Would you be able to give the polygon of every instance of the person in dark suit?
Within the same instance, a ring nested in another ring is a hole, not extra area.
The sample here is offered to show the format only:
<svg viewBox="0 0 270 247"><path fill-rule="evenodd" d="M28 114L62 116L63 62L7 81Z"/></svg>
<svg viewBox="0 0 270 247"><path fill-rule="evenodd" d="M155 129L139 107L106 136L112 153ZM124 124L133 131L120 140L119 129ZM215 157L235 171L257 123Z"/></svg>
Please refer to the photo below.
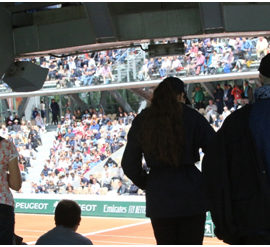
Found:
<svg viewBox="0 0 270 247"><path fill-rule="evenodd" d="M205 118L195 110L185 105L186 99L184 87L184 83L179 79L175 77L168 77L161 82L155 90L153 96L150 106L144 110L133 120L132 125L129 131L127 144L122 159L122 167L124 172L132 181L137 186L146 192L146 216L150 217L154 232L157 244L202 244L203 241L205 218L207 206L202 189L202 177L200 172L194 164L200 160L199 152L199 148L205 151L210 140L214 134L214 131ZM142 168L142 159L144 156L148 169Z"/></svg>
<svg viewBox="0 0 270 247"><path fill-rule="evenodd" d="M60 113L60 109L58 103L54 100L56 99L52 99L51 102L50 107L52 114L52 123L56 125L58 124L58 117Z"/></svg>
<svg viewBox="0 0 270 247"><path fill-rule="evenodd" d="M215 225L215 233L218 238L229 244L240 245L244 244L253 245L263 244L268 245L270 244L270 170L270 117L270 53L261 60L259 68L259 78L261 85L255 89L255 103L246 105L228 116L217 134L212 140L205 154L202 168L206 194L210 203L209 207L213 221Z"/></svg>

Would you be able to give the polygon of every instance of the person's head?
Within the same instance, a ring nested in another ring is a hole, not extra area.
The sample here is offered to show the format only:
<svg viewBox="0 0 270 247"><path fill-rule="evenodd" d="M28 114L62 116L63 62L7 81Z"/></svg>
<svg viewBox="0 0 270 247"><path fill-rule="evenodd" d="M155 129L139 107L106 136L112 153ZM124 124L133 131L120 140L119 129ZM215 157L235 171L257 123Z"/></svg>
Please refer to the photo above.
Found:
<svg viewBox="0 0 270 247"><path fill-rule="evenodd" d="M261 83L266 84L270 84L270 54L267 54L267 55L263 57L260 63L260 65L258 69L259 71L259 79Z"/></svg>
<svg viewBox="0 0 270 247"><path fill-rule="evenodd" d="M175 77L168 77L162 81L154 91L150 107L146 110L144 120L144 127L142 130L142 144L144 151L157 156L162 161L167 164L174 166L178 166L183 152L184 141L183 128L183 104L185 92L184 89L184 83L179 79Z"/></svg>
<svg viewBox="0 0 270 247"><path fill-rule="evenodd" d="M76 231L80 223L81 219L81 211L80 207L75 201L69 200L61 200L56 207L55 212L55 218L54 216L56 226L61 226L69 228L71 228L75 231Z"/></svg>
<svg viewBox="0 0 270 247"><path fill-rule="evenodd" d="M185 93L183 81L175 77L167 77L162 81L154 91L152 100L151 105L152 106L157 106L163 108L165 107L164 111L165 110L167 113L168 109L165 103L165 105L160 105L166 102L172 104L178 104L178 102L182 100L181 99Z"/></svg>

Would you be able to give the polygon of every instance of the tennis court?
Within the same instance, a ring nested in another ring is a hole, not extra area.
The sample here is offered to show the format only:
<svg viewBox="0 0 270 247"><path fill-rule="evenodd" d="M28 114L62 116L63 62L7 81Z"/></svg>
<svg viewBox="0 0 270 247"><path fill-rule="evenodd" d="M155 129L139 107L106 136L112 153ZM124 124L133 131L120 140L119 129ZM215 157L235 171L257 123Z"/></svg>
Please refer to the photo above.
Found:
<svg viewBox="0 0 270 247"><path fill-rule="evenodd" d="M92 240L95 245L151 245L156 244L151 224L149 219L114 218L110 217L88 217L84 216L77 231ZM15 233L23 237L24 241L28 244L34 245L39 236L40 236L49 230L54 227L54 222L53 215L44 215L22 214L16 214L16 220ZM205 237L204 244L209 245L219 245L224 243L215 238Z"/></svg>

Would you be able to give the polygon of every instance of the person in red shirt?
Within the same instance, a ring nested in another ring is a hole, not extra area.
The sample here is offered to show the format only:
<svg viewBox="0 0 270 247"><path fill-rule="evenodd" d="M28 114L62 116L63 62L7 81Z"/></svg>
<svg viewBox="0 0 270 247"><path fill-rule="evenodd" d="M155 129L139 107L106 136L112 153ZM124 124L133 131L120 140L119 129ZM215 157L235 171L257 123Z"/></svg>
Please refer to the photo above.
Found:
<svg viewBox="0 0 270 247"><path fill-rule="evenodd" d="M238 85L235 85L233 89L232 90L231 94L233 95L235 100L239 103L241 103L238 101L241 101L242 97L242 91L239 87Z"/></svg>

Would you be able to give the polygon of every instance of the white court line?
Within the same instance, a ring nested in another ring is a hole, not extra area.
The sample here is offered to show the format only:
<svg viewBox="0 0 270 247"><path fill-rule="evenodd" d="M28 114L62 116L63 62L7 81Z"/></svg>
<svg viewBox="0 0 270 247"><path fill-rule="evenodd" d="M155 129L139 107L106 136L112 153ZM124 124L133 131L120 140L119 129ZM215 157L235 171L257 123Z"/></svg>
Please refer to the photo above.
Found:
<svg viewBox="0 0 270 247"><path fill-rule="evenodd" d="M156 239L153 237L146 237L136 236L132 236L118 235L111 235L103 234L99 236L106 237L110 237L125 238L134 238L137 239L135 238L146 239Z"/></svg>
<svg viewBox="0 0 270 247"><path fill-rule="evenodd" d="M147 221L136 223L135 223L123 226L111 228L110 229L102 230L94 232L93 232L82 234L84 236L89 236L101 233L109 232L110 231L119 230L131 227L142 225L150 222L150 220L145 220Z"/></svg>
<svg viewBox="0 0 270 247"><path fill-rule="evenodd" d="M103 240L97 241L96 240L93 242L98 243L109 243L111 245L120 245L118 244L125 245L147 245L144 243L138 243L124 242L107 241L101 241Z"/></svg>
<svg viewBox="0 0 270 247"><path fill-rule="evenodd" d="M146 224L150 222L150 220L145 220L147 221L131 224L127 225L118 227L110 228L105 230L101 230L99 231L93 232L82 234L84 236L91 236L97 234L103 233L111 231L124 229L127 228L141 225ZM28 242L26 243L30 245L35 244L36 241L32 241L34 242Z"/></svg>

